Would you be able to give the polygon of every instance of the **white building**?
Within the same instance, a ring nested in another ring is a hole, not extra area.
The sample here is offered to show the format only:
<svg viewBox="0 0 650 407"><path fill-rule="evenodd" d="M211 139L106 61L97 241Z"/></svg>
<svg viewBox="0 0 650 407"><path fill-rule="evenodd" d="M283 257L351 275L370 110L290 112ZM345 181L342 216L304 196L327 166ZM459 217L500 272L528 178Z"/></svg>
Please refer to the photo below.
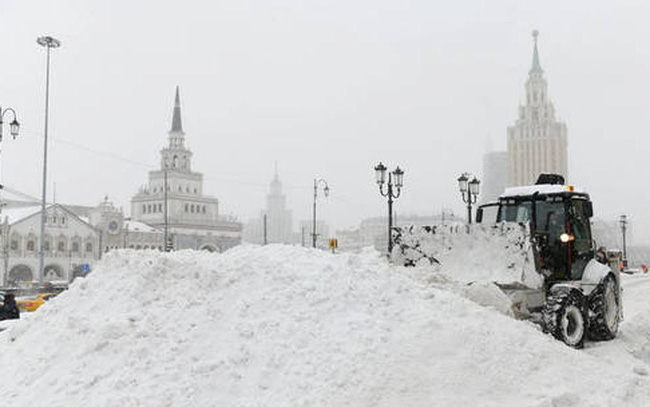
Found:
<svg viewBox="0 0 650 407"><path fill-rule="evenodd" d="M62 205L54 204L46 206L45 238L44 243L44 281L60 281L67 282L84 271L88 271L100 256L100 234L90 223ZM2 286L14 286L39 281L39 254L40 246L41 206L37 203L15 203L4 207L2 211Z"/></svg>
<svg viewBox="0 0 650 407"><path fill-rule="evenodd" d="M509 166L509 186L529 185L534 184L540 173L556 173L564 176L566 181L568 175L567 170L568 157L567 152L567 129L564 123L556 120L554 107L548 98L547 83L539 61L537 42L538 31L533 31L534 45L532 65L526 85L526 99L525 104L519 106L519 114L515 124L508 128L508 141L507 145Z"/></svg>
<svg viewBox="0 0 650 407"><path fill-rule="evenodd" d="M282 183L279 177L276 165L273 181L271 181L269 191L266 197L266 208L261 213L259 218L253 219L247 223L244 233L244 240L250 243L260 244L264 244L265 227L266 229L266 243L276 243L291 244L296 243L296 236L293 230L293 225L292 212L287 208L286 197L282 189Z"/></svg>
<svg viewBox="0 0 650 407"><path fill-rule="evenodd" d="M504 151L498 151L496 152L489 152L484 155L483 160L483 178L481 184L481 189L480 198L482 203L496 201L499 196L503 193L508 185L508 153Z"/></svg>
<svg viewBox="0 0 650 407"><path fill-rule="evenodd" d="M177 86L171 129L168 134L168 146L160 151L160 169L149 172L149 181L131 200L131 213L132 219L162 230L167 226L168 233L175 249L191 249L215 251L222 251L241 243L242 224L233 219L219 215L219 199L203 194L203 174L191 170L192 152L185 146L185 134L182 127L179 91Z"/></svg>

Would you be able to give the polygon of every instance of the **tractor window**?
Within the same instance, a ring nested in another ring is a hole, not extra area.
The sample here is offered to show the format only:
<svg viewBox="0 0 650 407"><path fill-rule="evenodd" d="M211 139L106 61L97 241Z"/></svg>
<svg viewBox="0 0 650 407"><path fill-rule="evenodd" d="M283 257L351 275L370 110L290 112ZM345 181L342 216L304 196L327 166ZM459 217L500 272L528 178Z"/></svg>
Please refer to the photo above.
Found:
<svg viewBox="0 0 650 407"><path fill-rule="evenodd" d="M547 232L553 238L558 238L564 231L564 223L565 215L564 204L560 201L556 202L542 201L537 201L536 210L536 231Z"/></svg>
<svg viewBox="0 0 650 407"><path fill-rule="evenodd" d="M521 223L530 221L531 215L531 201L519 201L521 202L503 203L499 209L498 220L500 222L516 222Z"/></svg>

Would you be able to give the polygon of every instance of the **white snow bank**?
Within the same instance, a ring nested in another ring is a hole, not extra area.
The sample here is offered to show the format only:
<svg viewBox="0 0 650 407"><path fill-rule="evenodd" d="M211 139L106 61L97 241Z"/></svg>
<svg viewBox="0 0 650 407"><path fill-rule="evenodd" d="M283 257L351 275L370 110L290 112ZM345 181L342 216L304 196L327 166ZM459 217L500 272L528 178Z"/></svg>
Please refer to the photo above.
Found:
<svg viewBox="0 0 650 407"><path fill-rule="evenodd" d="M527 406L645 406L650 398L650 384L637 365L606 363L585 351L575 351L540 333L536 326L509 318L439 287L428 269L390 267L376 251L338 255L296 247L271 245L263 247L241 246L220 255L194 252L160 253L152 251L126 251L109 254L85 280L77 280L68 291L44 305L37 312L0 333L0 399L8 405L97 406Z"/></svg>

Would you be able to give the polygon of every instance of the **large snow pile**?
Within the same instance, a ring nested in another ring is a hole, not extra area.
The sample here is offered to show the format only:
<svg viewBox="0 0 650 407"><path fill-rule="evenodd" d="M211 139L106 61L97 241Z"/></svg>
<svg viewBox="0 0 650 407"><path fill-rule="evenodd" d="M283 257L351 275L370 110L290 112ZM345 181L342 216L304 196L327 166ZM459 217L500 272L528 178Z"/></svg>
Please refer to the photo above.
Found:
<svg viewBox="0 0 650 407"><path fill-rule="evenodd" d="M272 245L263 247L241 246L220 255L194 252L163 253L127 251L109 254L86 280L77 280L70 289L0 334L0 399L7 405L92 406L547 406L646 406L650 397L647 364L640 359L599 358L595 350L575 351L541 333L535 325L506 317L450 291L428 268L391 267L376 251L333 255L327 252L288 246Z"/></svg>

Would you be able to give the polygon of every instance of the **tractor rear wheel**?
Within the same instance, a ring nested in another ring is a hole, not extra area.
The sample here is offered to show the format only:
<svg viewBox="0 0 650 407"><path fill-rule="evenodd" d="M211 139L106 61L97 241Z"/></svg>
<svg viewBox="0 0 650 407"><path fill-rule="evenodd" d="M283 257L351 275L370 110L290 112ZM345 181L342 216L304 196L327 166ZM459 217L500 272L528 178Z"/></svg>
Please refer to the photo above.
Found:
<svg viewBox="0 0 650 407"><path fill-rule="evenodd" d="M588 323L588 335L591 340L611 340L617 335L620 318L620 300L615 279L611 274L604 279L588 297L589 320Z"/></svg>
<svg viewBox="0 0 650 407"><path fill-rule="evenodd" d="M569 287L557 287L551 291L548 296L542 312L542 316L543 328L545 332L550 333L557 339L562 341L569 346L576 348L583 348L587 329L585 314L585 302L583 294L579 290Z"/></svg>

